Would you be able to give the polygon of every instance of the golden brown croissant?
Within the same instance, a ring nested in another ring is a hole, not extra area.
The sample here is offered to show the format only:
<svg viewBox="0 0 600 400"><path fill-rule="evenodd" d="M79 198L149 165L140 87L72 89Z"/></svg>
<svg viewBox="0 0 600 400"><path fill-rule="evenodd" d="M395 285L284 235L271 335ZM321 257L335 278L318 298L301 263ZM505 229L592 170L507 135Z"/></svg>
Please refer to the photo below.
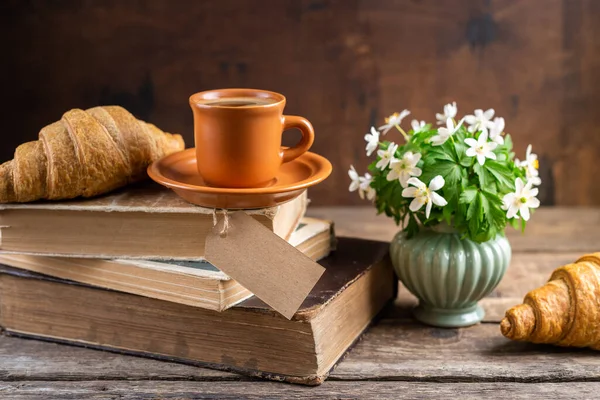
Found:
<svg viewBox="0 0 600 400"><path fill-rule="evenodd" d="M108 192L144 177L146 168L149 164L165 155L184 149L184 142L180 135L165 133L153 125L139 120L123 108L116 106L103 106L86 110L74 109L65 113L61 120L45 127L39 132L39 140L22 144L15 151L14 159L0 165L0 203L15 202L27 202L42 199L52 200L94 196Z"/></svg>
<svg viewBox="0 0 600 400"><path fill-rule="evenodd" d="M555 270L547 284L528 293L524 300L524 304L518 305L508 310L501 324L502 335L514 340L552 344L560 346L587 347L600 350L600 252L582 257L575 263L564 266Z"/></svg>

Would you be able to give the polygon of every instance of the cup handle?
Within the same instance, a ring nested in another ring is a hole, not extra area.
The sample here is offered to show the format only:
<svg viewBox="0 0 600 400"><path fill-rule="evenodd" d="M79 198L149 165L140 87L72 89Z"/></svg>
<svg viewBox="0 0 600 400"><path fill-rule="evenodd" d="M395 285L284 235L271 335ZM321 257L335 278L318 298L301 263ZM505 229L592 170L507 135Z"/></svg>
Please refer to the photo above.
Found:
<svg viewBox="0 0 600 400"><path fill-rule="evenodd" d="M298 144L290 148L282 149L282 162L285 163L293 160L308 151L314 142L314 130L312 124L305 118L298 116L283 115L283 130L294 128L298 128L302 134L302 138Z"/></svg>

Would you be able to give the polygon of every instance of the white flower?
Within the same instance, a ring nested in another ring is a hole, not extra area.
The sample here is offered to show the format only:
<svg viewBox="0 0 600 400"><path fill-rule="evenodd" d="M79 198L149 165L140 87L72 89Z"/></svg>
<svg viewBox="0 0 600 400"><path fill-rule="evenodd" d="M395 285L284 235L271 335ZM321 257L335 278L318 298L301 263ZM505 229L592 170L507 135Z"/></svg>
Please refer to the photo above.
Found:
<svg viewBox="0 0 600 400"><path fill-rule="evenodd" d="M538 176L531 176L533 177L527 176L527 183L531 182L532 184L537 186L541 185L542 182L540 177Z"/></svg>
<svg viewBox="0 0 600 400"><path fill-rule="evenodd" d="M395 159L395 153L398 147L395 143L391 142L386 150L377 150L377 154L380 158L376 165L377 168L384 170L389 164L391 162Z"/></svg>
<svg viewBox="0 0 600 400"><path fill-rule="evenodd" d="M370 186L372 181L372 177L369 173L365 173L364 177L360 177L359 197L360 196L362 200L366 197L368 200L372 200L375 198L376 192L374 188Z"/></svg>
<svg viewBox="0 0 600 400"><path fill-rule="evenodd" d="M431 142L433 146L438 146L442 145L459 129L463 122L463 119L457 124L459 125L454 126L454 121L451 117L446 120L446 128L442 127L438 128L437 135L431 137Z"/></svg>
<svg viewBox="0 0 600 400"><path fill-rule="evenodd" d="M489 132L489 136L490 140L495 142L500 145L504 144L504 138L500 135L503 133L505 126L505 122L504 118L500 117L496 117L493 121Z"/></svg>
<svg viewBox="0 0 600 400"><path fill-rule="evenodd" d="M437 113L436 112L436 117L438 125L444 124L448 119L452 119L456 116L457 112L457 107L456 102L455 102L444 105L443 114Z"/></svg>
<svg viewBox="0 0 600 400"><path fill-rule="evenodd" d="M507 218L519 218L517 214L518 212L525 221L528 221L530 217L530 208L538 208L540 204L539 200L535 197L538 193L538 188L532 188L532 183L530 180L525 186L521 178L516 178L515 185L516 189L514 193L506 194L503 198L503 209L507 210Z"/></svg>
<svg viewBox="0 0 600 400"><path fill-rule="evenodd" d="M534 153L532 153L532 146L531 144L527 147L526 154L526 159L522 162L515 158L515 164L520 167L524 167L526 171L527 181L532 183L534 185L540 185L541 181L538 170L539 166L538 156Z"/></svg>
<svg viewBox="0 0 600 400"><path fill-rule="evenodd" d="M390 164L391 169L386 178L389 182L398 179L402 187L406 188L408 184L408 180L413 176L417 177L422 174L422 170L416 166L421 158L421 154L419 153L414 154L409 151L404 154L401 160L393 160Z"/></svg>
<svg viewBox="0 0 600 400"><path fill-rule="evenodd" d="M387 134L387 133L391 128L400 124L404 118L410 114L409 110L404 109L401 113L395 113L386 118L385 119L385 124L379 127L377 130L382 131L383 135Z"/></svg>
<svg viewBox="0 0 600 400"><path fill-rule="evenodd" d="M445 182L442 176L438 175L431 180L428 187L421 181L417 178L413 177L408 180L408 183L416 187L409 187L404 189L402 193L402 197L414 197L414 200L409 204L409 209L414 212L420 209L424 205L426 205L426 217L429 218L432 206L432 204L442 207L446 205L447 201L441 196L434 191L441 189L444 186Z"/></svg>
<svg viewBox="0 0 600 400"><path fill-rule="evenodd" d="M365 199L365 195L368 200L372 200L375 196L376 192L370 185L372 181L372 176L367 172L364 177L359 176L354 167L352 165L348 173L351 180L351 183L349 187L349 191L353 192L357 190L361 199Z"/></svg>
<svg viewBox="0 0 600 400"><path fill-rule="evenodd" d="M480 165L484 165L486 158L494 159L495 161L496 156L493 150L497 147L497 143L493 142L488 142L488 137L487 132L482 132L477 141L473 138L468 138L464 140L465 144L469 145L471 147L466 150L465 154L470 157L476 157Z"/></svg>
<svg viewBox="0 0 600 400"><path fill-rule="evenodd" d="M350 170L349 168L348 174L351 180L351 182L349 188L349 192L353 192L359 189L360 185L360 178L354 167L351 164Z"/></svg>
<svg viewBox="0 0 600 400"><path fill-rule="evenodd" d="M367 133L364 137L367 143L366 148L367 156L371 156L371 155L377 148L379 143L379 139L380 133L374 128L376 127L371 127L370 133Z"/></svg>
<svg viewBox="0 0 600 400"><path fill-rule="evenodd" d="M411 122L411 126L413 130L413 134L416 134L421 132L424 128L426 124L426 122L424 121L419 121L415 119L414 118Z"/></svg>
<svg viewBox="0 0 600 400"><path fill-rule="evenodd" d="M494 109L489 109L485 111L478 109L474 111L474 115L468 115L464 118L466 123L470 125L468 129L469 132L474 133L478 131L486 132L487 134L489 128L493 127L493 122L491 122L491 119L494 115Z"/></svg>

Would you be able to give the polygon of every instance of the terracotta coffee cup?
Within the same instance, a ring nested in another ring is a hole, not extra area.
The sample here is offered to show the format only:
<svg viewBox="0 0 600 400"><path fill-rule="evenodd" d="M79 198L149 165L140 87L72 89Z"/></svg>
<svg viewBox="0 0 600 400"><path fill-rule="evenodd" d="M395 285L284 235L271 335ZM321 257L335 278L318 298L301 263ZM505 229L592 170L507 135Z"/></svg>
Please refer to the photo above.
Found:
<svg viewBox="0 0 600 400"><path fill-rule="evenodd" d="M282 94L268 91L251 89L220 89L193 94L189 100L193 112L196 155L199 173L207 184L218 187L241 188L263 187L269 185L275 178L282 163L291 161L303 154L310 148L314 140L314 131L310 122L303 117L282 115L286 100ZM302 138L296 146L284 149L281 145L283 130L297 128L302 132Z"/></svg>

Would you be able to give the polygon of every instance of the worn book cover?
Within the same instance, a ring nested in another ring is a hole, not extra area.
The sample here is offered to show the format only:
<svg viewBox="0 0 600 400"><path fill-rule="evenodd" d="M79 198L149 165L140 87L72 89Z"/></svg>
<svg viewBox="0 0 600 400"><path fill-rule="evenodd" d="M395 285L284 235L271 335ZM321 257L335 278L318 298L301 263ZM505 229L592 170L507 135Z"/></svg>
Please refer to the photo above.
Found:
<svg viewBox="0 0 600 400"><path fill-rule="evenodd" d="M0 272L0 324L6 334L23 336L222 369L270 379L311 385L323 383L330 371L383 307L395 296L396 282L387 253L388 243L342 238L338 242L338 250L320 262L327 270L292 319L287 320L254 296L225 311L220 312L94 287L4 266Z"/></svg>
<svg viewBox="0 0 600 400"><path fill-rule="evenodd" d="M214 215L217 210L201 207L185 202L172 191L153 183L132 186L110 194L90 199L79 199L68 201L7 204L0 204L0 253L12 253L36 255L87 258L106 258L201 260L204 256L205 239L214 226ZM276 207L248 210L244 211L279 236L288 240L306 211L308 197L305 192L295 199Z"/></svg>
<svg viewBox="0 0 600 400"><path fill-rule="evenodd" d="M215 310L222 311L252 296L251 292L207 261L163 260L137 260L53 257L16 254L0 254L0 264L23 269L55 277L134 294ZM312 218L304 217L287 242L315 261L327 256L334 245L334 236L331 222Z"/></svg>

